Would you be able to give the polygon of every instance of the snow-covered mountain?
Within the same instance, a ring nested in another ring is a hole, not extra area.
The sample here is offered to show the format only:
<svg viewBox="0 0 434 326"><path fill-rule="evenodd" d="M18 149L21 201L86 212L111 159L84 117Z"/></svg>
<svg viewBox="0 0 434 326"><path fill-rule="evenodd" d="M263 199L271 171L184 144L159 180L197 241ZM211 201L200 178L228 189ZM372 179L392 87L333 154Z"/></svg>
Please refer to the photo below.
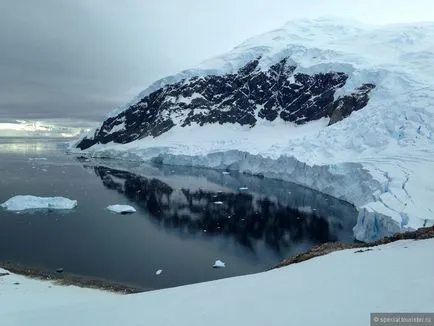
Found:
<svg viewBox="0 0 434 326"><path fill-rule="evenodd" d="M260 67L261 57L260 55L235 72L222 75L197 76L164 86L144 97L127 109L107 119L92 139L84 139L77 147L85 149L97 143L107 143L111 141L119 143L126 143L149 136L157 137L176 126L182 126L213 124L236 124L254 127L259 120L273 121L277 119L298 124L302 124L325 117L330 118L330 125L349 115L352 111L361 109L367 104L369 92L376 86L372 84L364 84L347 95L334 98L335 92L344 86L348 78L348 74L333 71L313 74L294 73L297 67L295 63L290 63L286 57L264 70Z"/></svg>
<svg viewBox="0 0 434 326"><path fill-rule="evenodd" d="M434 141L434 23L424 23L374 27L352 22L327 19L291 21L281 28L248 40L228 53L208 60L194 68L157 81L128 103L110 113L99 128L86 135L75 144L77 149L89 151L92 155L137 160L153 160L160 163L230 169L297 182L354 203L359 211L359 220L354 229L355 237L360 240L369 241L398 231L432 225L434 221L434 209L430 203L433 197Z"/></svg>

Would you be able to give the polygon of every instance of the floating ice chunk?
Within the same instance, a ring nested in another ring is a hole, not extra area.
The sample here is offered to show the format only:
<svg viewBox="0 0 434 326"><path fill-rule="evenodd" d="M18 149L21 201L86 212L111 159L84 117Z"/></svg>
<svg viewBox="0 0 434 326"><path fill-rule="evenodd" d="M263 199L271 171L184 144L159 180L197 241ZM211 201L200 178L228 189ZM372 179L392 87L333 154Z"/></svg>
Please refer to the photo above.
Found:
<svg viewBox="0 0 434 326"><path fill-rule="evenodd" d="M223 171L222 174L224 175L228 175L231 173L227 171Z"/></svg>
<svg viewBox="0 0 434 326"><path fill-rule="evenodd" d="M161 269L157 270L155 273L156 275L160 275L161 274L163 270Z"/></svg>
<svg viewBox="0 0 434 326"><path fill-rule="evenodd" d="M123 214L132 213L136 212L136 209L134 207L127 205L111 205L107 206L107 208L108 210L113 212L116 213Z"/></svg>
<svg viewBox="0 0 434 326"><path fill-rule="evenodd" d="M224 262L220 260L216 260L213 266L213 268L225 268L225 264Z"/></svg>
<svg viewBox="0 0 434 326"><path fill-rule="evenodd" d="M221 201L215 201L214 204L218 205L222 205L224 203Z"/></svg>
<svg viewBox="0 0 434 326"><path fill-rule="evenodd" d="M77 205L77 201L62 197L40 197L29 195L19 195L11 198L2 204L0 206L1 207L11 211L35 210L36 209L51 209L66 210L75 208Z"/></svg>
<svg viewBox="0 0 434 326"><path fill-rule="evenodd" d="M248 190L248 187L240 187L239 190Z"/></svg>

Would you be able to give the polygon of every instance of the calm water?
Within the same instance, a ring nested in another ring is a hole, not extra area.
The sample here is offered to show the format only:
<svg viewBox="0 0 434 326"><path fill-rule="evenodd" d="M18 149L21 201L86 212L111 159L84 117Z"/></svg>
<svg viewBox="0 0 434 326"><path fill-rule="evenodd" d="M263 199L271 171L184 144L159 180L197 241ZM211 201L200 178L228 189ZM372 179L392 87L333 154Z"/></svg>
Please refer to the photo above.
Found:
<svg viewBox="0 0 434 326"><path fill-rule="evenodd" d="M356 210L350 205L333 198L293 184L237 174L225 175L218 171L177 167L161 167L105 160L99 161L87 161L65 154L56 140L30 140L0 138L0 203L15 195L26 194L41 196L63 196L78 200L78 208L69 212L36 212L19 214L0 210L0 260L6 260L46 270L55 270L61 267L68 273L109 280L149 289L163 288L264 271L288 256L296 254L318 244L329 241L352 242L352 228L356 221ZM111 204L128 204L136 207L137 213L129 215L115 215L104 208ZM227 268L214 270L211 265L218 259L225 261ZM160 276L154 273L159 269L164 270Z"/></svg>

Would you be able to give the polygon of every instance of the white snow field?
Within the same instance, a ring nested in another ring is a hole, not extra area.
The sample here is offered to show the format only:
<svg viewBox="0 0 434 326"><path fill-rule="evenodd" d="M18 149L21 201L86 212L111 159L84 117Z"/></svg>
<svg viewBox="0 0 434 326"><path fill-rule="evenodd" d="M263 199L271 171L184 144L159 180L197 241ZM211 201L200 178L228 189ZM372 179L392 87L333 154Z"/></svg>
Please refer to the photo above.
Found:
<svg viewBox="0 0 434 326"><path fill-rule="evenodd" d="M63 197L40 197L29 195L19 195L11 198L5 202L0 205L4 209L12 211L18 211L33 210L46 209L67 210L74 209L77 205L77 201L73 200Z"/></svg>
<svg viewBox="0 0 434 326"><path fill-rule="evenodd" d="M33 290L33 280L21 286L30 290L19 293L12 285L2 288L0 292L0 317L3 325L37 326L138 325L218 326L223 325L281 325L362 326L369 325L371 312L432 312L434 305L434 239L422 240L404 240L372 248L367 251L356 253L357 249L340 251L268 272L162 290L123 296L102 295L90 290L64 291L61 296L49 295L54 289Z"/></svg>
<svg viewBox="0 0 434 326"><path fill-rule="evenodd" d="M350 75L347 83L336 96L350 92L364 83L372 83L377 86L371 93L368 105L342 121L327 127L328 118L300 125L276 121L271 122L262 121L252 128L229 124L182 127L176 126L157 138L146 138L123 145L111 143L104 145L98 144L87 150L91 155L130 160L145 160L156 159L159 163L196 166L261 174L265 176L287 180L307 186L353 203L360 212L354 234L358 240L369 241L401 231L410 230L434 224L434 172L434 23L419 23L379 26L368 26L353 22L327 19L291 21L281 28L248 40L228 53L206 61L194 68L158 81L145 90L129 103L113 111L109 116L114 116L144 96L167 84L193 76L231 73L261 55L260 66L264 69L288 56L297 67L296 72L313 73L339 71Z"/></svg>
<svg viewBox="0 0 434 326"><path fill-rule="evenodd" d="M32 314L35 310L46 308L53 309L58 307L81 302L87 302L97 299L101 299L113 296L121 296L118 294L93 289L89 289L73 286L61 286L53 282L33 279L23 276L14 274L0 268L0 307L1 325L9 325L2 317L3 315L17 313L27 313ZM6 273L10 275L3 275Z"/></svg>
<svg viewBox="0 0 434 326"><path fill-rule="evenodd" d="M124 205L114 204L116 205L111 205L107 206L107 209L112 212L120 214L132 213L136 212L136 209L133 207L128 205Z"/></svg>

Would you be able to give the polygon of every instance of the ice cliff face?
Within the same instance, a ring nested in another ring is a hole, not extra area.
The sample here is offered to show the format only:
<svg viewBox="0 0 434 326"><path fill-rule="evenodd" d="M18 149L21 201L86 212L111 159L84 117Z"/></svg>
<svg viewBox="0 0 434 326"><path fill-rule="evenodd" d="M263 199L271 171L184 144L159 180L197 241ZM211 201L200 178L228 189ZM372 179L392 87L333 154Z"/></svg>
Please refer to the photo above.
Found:
<svg viewBox="0 0 434 326"><path fill-rule="evenodd" d="M132 160L150 160L161 163L229 169L293 181L348 201L356 205L360 214L354 233L358 240L371 241L398 231L433 225L434 217L431 201L434 196L432 170L434 157L434 23L371 27L344 21L320 19L311 21L303 20L290 22L281 28L248 40L224 55L210 59L193 68L155 82L130 102L110 113L98 129L82 137L75 145L76 149L85 150L95 156Z"/></svg>

